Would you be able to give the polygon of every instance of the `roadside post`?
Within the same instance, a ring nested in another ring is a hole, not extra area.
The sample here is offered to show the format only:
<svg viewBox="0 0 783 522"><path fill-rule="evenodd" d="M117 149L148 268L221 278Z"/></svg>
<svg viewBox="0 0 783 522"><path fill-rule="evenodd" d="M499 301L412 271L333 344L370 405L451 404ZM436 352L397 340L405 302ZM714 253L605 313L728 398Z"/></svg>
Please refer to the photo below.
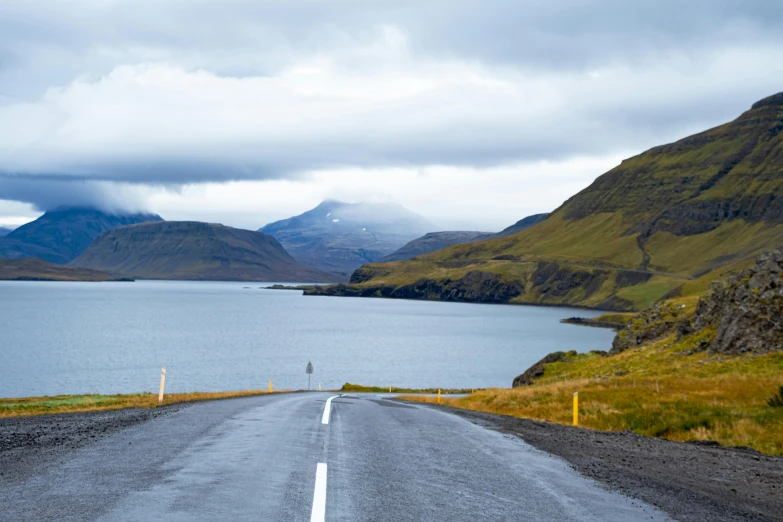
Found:
<svg viewBox="0 0 783 522"><path fill-rule="evenodd" d="M313 375L313 366L311 362L308 362L306 369L306 373L308 374L308 390L310 390L311 378L312 373Z"/></svg>
<svg viewBox="0 0 783 522"><path fill-rule="evenodd" d="M578 392L574 392L573 397L573 424L574 426L578 426Z"/></svg>
<svg viewBox="0 0 783 522"><path fill-rule="evenodd" d="M269 392L272 393L273 391L273 383L271 379L269 381Z"/></svg>
<svg viewBox="0 0 783 522"><path fill-rule="evenodd" d="M159 403L163 402L164 391L166 372L166 367L164 366L161 370L161 374L159 392Z"/></svg>
<svg viewBox="0 0 783 522"><path fill-rule="evenodd" d="M441 403L441 389L438 389L437 402L440 403Z"/></svg>

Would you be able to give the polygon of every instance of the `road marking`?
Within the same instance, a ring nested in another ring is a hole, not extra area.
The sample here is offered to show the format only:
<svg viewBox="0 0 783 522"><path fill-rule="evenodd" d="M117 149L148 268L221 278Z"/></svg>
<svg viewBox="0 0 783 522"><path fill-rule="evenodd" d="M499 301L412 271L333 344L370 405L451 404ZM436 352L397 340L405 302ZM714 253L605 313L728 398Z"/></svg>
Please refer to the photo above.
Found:
<svg viewBox="0 0 783 522"><path fill-rule="evenodd" d="M324 522L325 518L326 496L327 472L327 463L318 463L317 465L314 496L312 508L311 522Z"/></svg>
<svg viewBox="0 0 783 522"><path fill-rule="evenodd" d="M335 398L341 397L341 395L337 395L339 396L333 396L327 399L322 418L322 424L329 424L330 415L331 409L331 401Z"/></svg>

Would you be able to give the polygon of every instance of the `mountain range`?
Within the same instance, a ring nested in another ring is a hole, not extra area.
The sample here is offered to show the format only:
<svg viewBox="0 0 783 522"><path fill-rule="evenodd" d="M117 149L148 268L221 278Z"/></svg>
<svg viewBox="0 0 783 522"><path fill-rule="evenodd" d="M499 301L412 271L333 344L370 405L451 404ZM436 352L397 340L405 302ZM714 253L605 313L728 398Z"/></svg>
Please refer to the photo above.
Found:
<svg viewBox="0 0 783 522"><path fill-rule="evenodd" d="M314 289L311 293L473 301L574 305L617 310L634 310L644 308L662 297L703 292L710 282L728 271L747 265L758 253L783 244L783 92L757 102L734 121L629 158L571 198L542 222L513 235L465 245L456 245L407 261L366 265L355 272L349 286Z"/></svg>
<svg viewBox="0 0 783 522"><path fill-rule="evenodd" d="M162 221L160 216L146 213L116 214L88 208L66 208L47 212L37 219L10 232L0 239L0 258L27 258L34 257L56 264L65 264L76 258L103 232L120 226L144 222Z"/></svg>
<svg viewBox="0 0 783 522"><path fill-rule="evenodd" d="M266 225L258 231L276 238L291 255L300 262L320 270L336 274L346 279L357 268L363 264L379 260L395 251L410 241L435 228L429 221L399 205L384 203L347 203L331 200L327 200L303 214Z"/></svg>
<svg viewBox="0 0 783 522"><path fill-rule="evenodd" d="M335 276L304 265L294 260L272 236L257 232L208 223L161 221L120 227L103 233L79 256L71 262L71 266L92 269L128 277L148 279L215 280L310 282L328 282L337 280Z"/></svg>
<svg viewBox="0 0 783 522"><path fill-rule="evenodd" d="M467 231L444 231L442 232L431 232L409 242L396 251L380 260L382 262L387 262L405 260L411 259L419 255L439 250L455 244L462 244L477 241L492 236L492 233Z"/></svg>
<svg viewBox="0 0 783 522"><path fill-rule="evenodd" d="M466 231L454 231L432 232L427 234L408 243L393 253L383 258L379 262L386 262L408 260L420 255L440 250L452 245L476 242L511 235L526 229L544 220L549 214L544 213L526 217L509 227L498 233Z"/></svg>

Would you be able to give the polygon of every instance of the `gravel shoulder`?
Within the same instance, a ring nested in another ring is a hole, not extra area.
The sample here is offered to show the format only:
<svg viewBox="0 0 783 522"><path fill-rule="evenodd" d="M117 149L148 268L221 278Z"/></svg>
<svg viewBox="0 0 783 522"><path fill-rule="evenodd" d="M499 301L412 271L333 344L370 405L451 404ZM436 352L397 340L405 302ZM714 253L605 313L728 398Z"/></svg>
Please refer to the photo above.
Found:
<svg viewBox="0 0 783 522"><path fill-rule="evenodd" d="M174 404L152 409L127 409L7 418L0 419L0 487L7 484L21 482L66 453L126 428L180 410L189 404Z"/></svg>
<svg viewBox="0 0 783 522"><path fill-rule="evenodd" d="M530 445L564 459L582 474L610 488L658 507L677 520L684 522L723 521L783 521L783 457L766 456L750 449L721 447L716 445L675 442L642 436L627 432L602 432L517 418L443 407L448 411L487 428L518 436Z"/></svg>

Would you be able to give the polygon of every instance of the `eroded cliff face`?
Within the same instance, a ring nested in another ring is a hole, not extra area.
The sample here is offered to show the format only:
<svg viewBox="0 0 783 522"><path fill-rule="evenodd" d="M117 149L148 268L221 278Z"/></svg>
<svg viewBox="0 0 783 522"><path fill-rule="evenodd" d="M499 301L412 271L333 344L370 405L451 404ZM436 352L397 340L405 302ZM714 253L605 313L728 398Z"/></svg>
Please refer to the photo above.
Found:
<svg viewBox="0 0 783 522"><path fill-rule="evenodd" d="M506 303L523 293L524 289L518 281L507 283L499 275L486 272L474 271L468 273L463 277L453 280L447 278L435 280L429 279L421 279L411 284L399 286L384 285L360 287L347 285L337 285L329 287L311 287L304 292L308 295L323 295L365 297L376 297L408 299L438 300L460 302L472 302L501 304ZM351 283L360 282L363 276L359 273L352 278Z"/></svg>
<svg viewBox="0 0 783 522"><path fill-rule="evenodd" d="M633 310L633 303L612 294L619 288L629 287L651 279L650 274L617 269L559 264L545 261L503 260L514 265L512 274L494 272L488 264L457 260L447 268L455 272L453 278L446 275L436 278L422 277L408 283L400 283L385 277L394 272L395 263L365 265L354 272L348 285L309 288L304 292L308 295L321 295L435 300L484 303L537 304L553 306L574 305L617 311Z"/></svg>

